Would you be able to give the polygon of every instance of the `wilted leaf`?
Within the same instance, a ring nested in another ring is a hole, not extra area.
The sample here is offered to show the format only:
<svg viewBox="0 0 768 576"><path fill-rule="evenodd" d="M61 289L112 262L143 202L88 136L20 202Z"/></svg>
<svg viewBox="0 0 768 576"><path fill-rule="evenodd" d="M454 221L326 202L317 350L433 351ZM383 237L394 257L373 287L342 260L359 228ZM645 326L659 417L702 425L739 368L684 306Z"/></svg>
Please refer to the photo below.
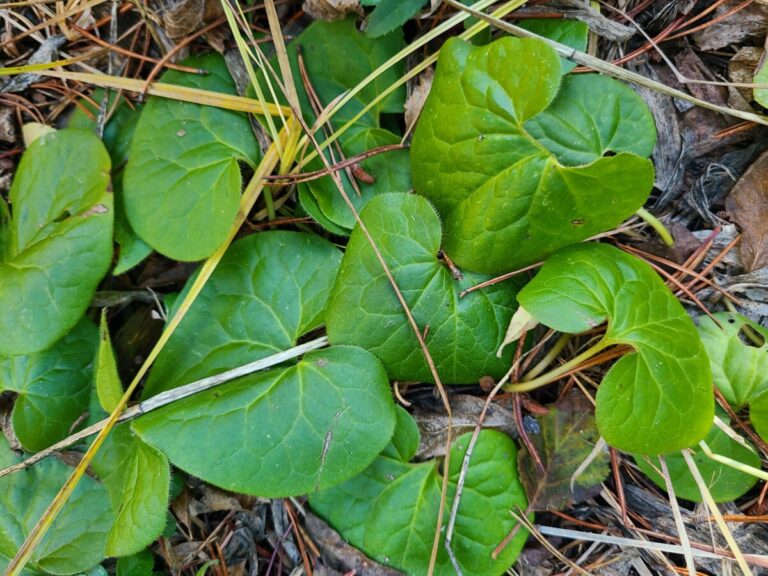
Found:
<svg viewBox="0 0 768 576"><path fill-rule="evenodd" d="M664 454L694 445L706 435L710 428L714 412L710 372L706 353L693 323L681 305L654 271L645 263L611 246L600 244L582 244L564 248L549 258L534 279L517 295L520 304L542 323L560 332L581 333L608 322L607 331L596 349L621 344L631 345L636 352L625 355L612 366L601 382L596 397L596 418L598 429L609 444L621 450L643 454Z"/></svg>
<svg viewBox="0 0 768 576"><path fill-rule="evenodd" d="M146 441L165 452L172 463L212 483L231 490L267 496L284 496L306 493L344 481L367 466L388 442L394 425L394 409L386 373L374 355L356 347L336 347L307 354L300 363L256 373L167 406L138 419L133 426ZM336 274L341 253L333 245L315 236L289 232L265 232L234 242L158 359L146 387L147 396L262 358L295 345L298 338L322 325L329 289Z"/></svg>
<svg viewBox="0 0 768 576"><path fill-rule="evenodd" d="M536 511L563 510L589 497L592 490L600 485L609 473L607 451L598 453L584 471L572 478L585 461L589 459L600 436L595 425L592 404L579 392L572 392L555 405L550 407L548 414L537 418L541 429L540 433L529 435L543 466L542 471L524 445L518 455L518 464L522 481L526 489L531 508Z"/></svg>
<svg viewBox="0 0 768 576"><path fill-rule="evenodd" d="M768 266L768 153L764 153L756 160L752 164L732 189L725 200L726 208L733 220L741 227L742 234L740 249L743 265L747 272Z"/></svg>
<svg viewBox="0 0 768 576"><path fill-rule="evenodd" d="M111 264L113 223L112 196L108 191L110 162L108 154L96 136L86 131L66 129L40 137L25 152L18 167L10 193L11 217L5 237L5 253L0 255L0 333L0 354L10 355L34 353L46 349L72 329L86 310L100 281Z"/></svg>
<svg viewBox="0 0 768 576"><path fill-rule="evenodd" d="M437 460L409 465L418 444L418 431L408 414L398 408L398 425L391 444L365 471L343 484L310 497L310 504L338 530L344 538L376 560L414 575L421 575L427 572L437 520L442 480ZM452 548L464 575L491 576L503 574L517 557L528 536L522 528L495 561L490 557L493 550L517 524L509 511L518 512L526 507L525 493L517 477L515 445L505 434L483 429L474 448L466 476L452 541ZM471 434L459 437L452 449L450 461L448 503L453 499L463 459ZM439 546L435 575L455 575L442 541ZM442 535L449 517L443 516Z"/></svg>
<svg viewBox="0 0 768 576"><path fill-rule="evenodd" d="M15 434L26 450L39 451L68 436L73 425L88 409L92 383L92 364L98 341L97 329L85 318L68 334L50 348L39 353L17 356L0 356L0 392L12 391L18 394L14 405L12 421Z"/></svg>
<svg viewBox="0 0 768 576"><path fill-rule="evenodd" d="M656 142L653 120L641 98L629 88L607 77L581 75L562 79L558 55L542 41L503 38L485 46L475 47L455 38L441 48L435 80L415 132L411 152L415 191L433 201L445 224L445 248L457 264L472 270L496 274L537 261L559 248L614 227L643 205L653 185L653 166L647 158Z"/></svg>
<svg viewBox="0 0 768 576"><path fill-rule="evenodd" d="M224 241L234 220L239 205L242 182L239 161L255 166L261 155L248 120L244 114L218 108L152 96L142 111L135 129L123 180L124 204L130 225L141 238L159 252L173 259L186 261L199 260L210 256ZM186 59L184 64L208 70L209 74L202 76L187 74L172 70L163 74L162 82L230 94L236 94L234 82L228 72L223 58L216 54Z"/></svg>
<svg viewBox="0 0 768 576"><path fill-rule="evenodd" d="M406 300L420 329L426 332L425 340L443 383L476 383L484 374L499 378L508 369L512 348L500 359L495 356L514 308L514 284L503 283L459 297L461 291L487 278L474 274L466 274L462 280L456 280L449 269L438 257L442 235L439 216L424 198L406 194L388 194L372 199L360 215L379 248ZM358 345L371 351L381 359L391 379L434 381L422 351L402 308L373 250L361 230L357 227L353 232L329 303L327 325L329 338L332 343Z"/></svg>

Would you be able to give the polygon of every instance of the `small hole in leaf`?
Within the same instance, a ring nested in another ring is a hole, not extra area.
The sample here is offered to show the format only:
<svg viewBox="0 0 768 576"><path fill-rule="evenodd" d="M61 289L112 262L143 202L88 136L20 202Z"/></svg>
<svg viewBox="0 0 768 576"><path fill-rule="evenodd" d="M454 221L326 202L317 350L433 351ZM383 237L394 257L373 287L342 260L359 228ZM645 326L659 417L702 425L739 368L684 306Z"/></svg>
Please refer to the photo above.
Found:
<svg viewBox="0 0 768 576"><path fill-rule="evenodd" d="M735 319L731 317L731 318L728 319L728 323L730 324L734 324L735 323Z"/></svg>
<svg viewBox="0 0 768 576"><path fill-rule="evenodd" d="M738 334L741 341L744 344L751 347L760 348L765 345L765 339L762 334L759 333L747 325L743 325L739 330Z"/></svg>
<svg viewBox="0 0 768 576"><path fill-rule="evenodd" d="M613 151L609 150L603 153L603 157L612 157L616 155L617 154Z"/></svg>

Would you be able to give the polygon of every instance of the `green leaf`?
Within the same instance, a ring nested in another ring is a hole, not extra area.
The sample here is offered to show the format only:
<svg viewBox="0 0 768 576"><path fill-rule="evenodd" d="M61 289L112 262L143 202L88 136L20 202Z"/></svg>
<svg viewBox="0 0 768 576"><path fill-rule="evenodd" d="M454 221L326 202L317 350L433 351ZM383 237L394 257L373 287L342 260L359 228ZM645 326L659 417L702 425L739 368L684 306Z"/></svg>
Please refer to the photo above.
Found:
<svg viewBox="0 0 768 576"><path fill-rule="evenodd" d="M442 235L439 217L430 204L421 197L405 194L387 194L371 199L361 214L361 218L378 246L409 306L420 329L426 332L425 339L443 383L475 383L484 375L499 377L507 371L513 350L508 349L500 360L495 355L514 310L515 284L503 283L459 297L461 291L488 278L467 273L462 280L455 280L447 266L438 259ZM327 328L330 341L335 344L355 344L370 350L382 360L390 377L397 380L415 380L432 382L433 378L403 310L373 250L361 230L357 227L353 232L329 303Z"/></svg>
<svg viewBox="0 0 768 576"><path fill-rule="evenodd" d="M614 227L642 206L652 187L654 176L651 161L636 154L648 154L656 137L652 117L640 98L629 88L613 80L596 76L579 76L562 81L558 55L543 41L503 38L486 46L475 47L455 38L448 41L441 50L436 75L413 138L411 153L415 191L433 201L445 224L445 249L459 266L494 275L537 261L555 250Z"/></svg>
<svg viewBox="0 0 768 576"><path fill-rule="evenodd" d="M97 482L87 475L82 478L40 545L35 548L27 567L30 571L45 572L52 574L71 574L87 570L102 560L105 552L106 537L112 522L112 512L106 490ZM71 469L56 458L47 458L24 471L0 478L0 564L4 563L1 557L10 558L14 556L37 521L42 515L71 473ZM22 459L11 451L4 437L0 437L0 469L17 463Z"/></svg>
<svg viewBox="0 0 768 576"><path fill-rule="evenodd" d="M298 51L302 53L306 73L323 109L341 94L355 87L377 68L388 60L405 46L402 32L398 31L375 39L369 38L357 30L354 17L332 22L317 21L312 24L288 46L287 50L294 77L301 78L298 62ZM334 127L339 127L349 120L366 105L394 83L405 73L405 62L401 61L384 71L374 79L334 116L331 122ZM358 121L361 126L379 127L382 113L402 113L406 95L403 85L377 104ZM316 119L304 86L298 82L297 91L304 118L311 124Z"/></svg>
<svg viewBox="0 0 768 576"><path fill-rule="evenodd" d="M765 340L768 336L768 330L743 316L726 312L721 312L712 315L720 323L719 327L712 318L702 316L699 320L699 332L709 358L714 382L717 387L729 403L737 410L748 404L754 399L768 392L768 344ZM764 340L761 346L747 344L740 335L745 328L751 330Z"/></svg>
<svg viewBox="0 0 768 576"><path fill-rule="evenodd" d="M408 192L412 189L409 157L407 150L397 150L373 156L361 162L360 166L376 180L372 183L367 183L360 179L355 179L360 193L353 188L345 171L340 173L347 194L358 212L374 196L394 192ZM299 186L301 202L308 213L326 227L325 221L330 221L333 232L347 235L355 224L355 219L330 177L326 176ZM399 143L401 138L386 130L378 128L352 128L341 140L341 146L345 157L349 158L377 147ZM307 166L308 171L323 168L321 161L317 159Z"/></svg>
<svg viewBox="0 0 768 576"><path fill-rule="evenodd" d="M92 378L92 363L98 343L97 331L88 319L83 319L73 330L50 348L41 352L20 356L0 356L0 392L9 391L19 394L14 403L12 422L14 432L24 448L30 451L39 451L68 436L73 425L88 409Z"/></svg>
<svg viewBox="0 0 768 576"><path fill-rule="evenodd" d="M596 398L596 417L598 429L609 444L619 449L640 454L663 454L692 446L705 437L711 426L714 410L710 371L705 351L695 327L683 308L654 271L645 263L611 246L600 244L581 244L562 249L548 259L535 277L518 295L519 304L538 321L556 330L569 333L584 332L608 321L606 333L597 349L620 344L631 345L636 352L625 355L610 368L599 387Z"/></svg>
<svg viewBox="0 0 768 576"><path fill-rule="evenodd" d="M0 300L6 303L0 310L0 354L13 355L34 353L46 349L72 329L86 310L99 282L111 264L113 223L112 196L108 190L110 163L108 154L96 136L83 130L66 129L39 137L25 152L18 167L10 193L10 200L13 210L6 238L5 254L0 266Z"/></svg>
<svg viewBox="0 0 768 576"><path fill-rule="evenodd" d="M164 451L176 466L227 489L267 496L299 495L341 482L364 469L385 446L393 431L395 416L386 373L374 355L355 347L336 347L308 354L297 364L257 373L164 407L137 420L134 427L146 441ZM233 244L158 360L146 387L149 395L226 370L294 346L299 337L323 324L327 297L341 258L337 248L315 236L289 232L269 232L252 235Z"/></svg>
<svg viewBox="0 0 768 576"><path fill-rule="evenodd" d="M418 464L408 464L419 442L412 418L400 411L396 433L389 448L362 474L339 486L310 497L311 506L323 516L350 542L378 561L411 574L426 574L437 520L442 481L437 460ZM467 472L451 546L465 575L491 576L503 574L517 557L527 537L527 532L522 528L495 561L490 554L517 524L509 511L519 512L527 507L526 498L514 464L517 452L514 444L505 434L484 429L478 437ZM453 499L464 456L471 434L465 434L457 440L451 451L449 479L448 510ZM435 575L455 574L442 541L439 547ZM444 536L449 516L446 512L442 532Z"/></svg>
<svg viewBox="0 0 768 576"><path fill-rule="evenodd" d="M119 376L106 318L106 310L103 309L99 329L99 345L96 357L95 376L96 389L101 407L108 412L112 412L118 405L124 392Z"/></svg>
<svg viewBox="0 0 768 576"><path fill-rule="evenodd" d="M378 37L399 28L418 13L428 0L380 0L373 12L369 16L365 29L365 34L370 37Z"/></svg>
<svg viewBox="0 0 768 576"><path fill-rule="evenodd" d="M529 435L541 463L542 471L525 446L518 453L518 464L520 475L530 502L530 509L538 511L563 510L588 498L591 491L605 480L609 472L607 451L601 452L592 458L592 452L599 439L591 404L580 392L572 392L550 407L547 414L538 418L541 433ZM592 459L588 467L572 478L587 459Z"/></svg>
<svg viewBox="0 0 768 576"><path fill-rule="evenodd" d="M110 434L91 465L106 487L115 512L115 520L107 538L106 555L111 556L123 556L141 551L160 535L165 526L170 482L170 469L166 456L134 436L128 424L116 426Z"/></svg>
<svg viewBox="0 0 768 576"><path fill-rule="evenodd" d="M133 555L122 557L117 561L116 570L117 576L152 576L154 565L154 559L150 550L145 550Z"/></svg>
<svg viewBox="0 0 768 576"><path fill-rule="evenodd" d="M699 449L695 449L693 458L715 502L728 502L738 498L750 490L757 483L757 478L753 476L712 460ZM715 453L759 469L761 465L760 459L751 444L745 440L750 449L732 439L716 425L713 424L705 440L710 449ZM703 498L685 460L680 452L664 455L671 481L677 497L696 502L702 502ZM666 490L666 484L663 477L656 470L661 470L659 459L655 457L649 458L635 456L634 458L639 468L662 490ZM727 421L726 412L718 407L718 415Z"/></svg>
<svg viewBox="0 0 768 576"><path fill-rule="evenodd" d="M112 272L115 277L134 267L151 253L151 247L138 237L128 223L123 205L122 182L125 164L128 160L130 144L139 118L141 108L139 104L127 105L124 96L119 97L113 92L109 92L107 103L107 112L111 114L103 129L102 139L111 157L113 169L112 184L115 200L115 240L120 247L118 259ZM104 89L95 89L90 98L100 106L96 106L88 99L84 98L80 100L68 123L68 127L85 129L96 133L97 129L96 119L100 113L99 108L104 99Z"/></svg>
<svg viewBox="0 0 768 576"><path fill-rule="evenodd" d="M586 23L574 20L535 18L521 20L517 25L534 33L584 53L587 49L589 29ZM561 56L560 60L563 74L570 72L577 64Z"/></svg>
<svg viewBox="0 0 768 576"><path fill-rule="evenodd" d="M756 71L754 77L754 84L768 84L768 63L764 59L763 61ZM754 88L753 91L754 100L759 104L765 108L768 108L768 89L764 88Z"/></svg>
<svg viewBox="0 0 768 576"><path fill-rule="evenodd" d="M749 405L752 424L762 438L768 438L768 341L768 330L760 325L741 315L725 312L712 315L720 323L719 327L712 318L705 317L699 318L699 332L709 358L714 382L727 401L737 410ZM762 345L746 342L745 330L750 330L755 337L762 340Z"/></svg>
<svg viewBox="0 0 768 576"><path fill-rule="evenodd" d="M224 241L234 220L239 204L242 183L239 161L253 166L259 162L260 153L247 117L243 114L211 107L152 96L144 107L135 130L123 181L125 210L131 226L142 239L159 252L171 258L186 261L199 260L210 256ZM186 65L208 70L209 74L201 76L169 71L163 75L162 82L235 95L236 90L222 57L214 53L204 56L185 60Z"/></svg>

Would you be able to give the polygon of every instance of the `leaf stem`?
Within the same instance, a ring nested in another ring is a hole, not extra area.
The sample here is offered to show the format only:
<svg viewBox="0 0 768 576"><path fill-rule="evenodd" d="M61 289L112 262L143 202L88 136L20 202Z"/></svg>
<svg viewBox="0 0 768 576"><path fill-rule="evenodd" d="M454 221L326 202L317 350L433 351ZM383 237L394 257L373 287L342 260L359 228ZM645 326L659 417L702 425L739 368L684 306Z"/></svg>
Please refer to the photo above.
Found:
<svg viewBox="0 0 768 576"><path fill-rule="evenodd" d="M559 379L588 359L594 356L609 345L611 343L604 338L594 345L557 368L535 378L518 383L505 385L504 390L508 392L529 392Z"/></svg>
<svg viewBox="0 0 768 576"><path fill-rule="evenodd" d="M538 363L526 373L526 380L531 380L540 374L545 368L551 364L564 348L571 337L571 334L564 333L560 336L552 347Z"/></svg>
<svg viewBox="0 0 768 576"><path fill-rule="evenodd" d="M635 214L647 223L650 226L655 230L666 246L671 247L674 245L674 239L670 233L660 220L658 219L644 208L640 207Z"/></svg>

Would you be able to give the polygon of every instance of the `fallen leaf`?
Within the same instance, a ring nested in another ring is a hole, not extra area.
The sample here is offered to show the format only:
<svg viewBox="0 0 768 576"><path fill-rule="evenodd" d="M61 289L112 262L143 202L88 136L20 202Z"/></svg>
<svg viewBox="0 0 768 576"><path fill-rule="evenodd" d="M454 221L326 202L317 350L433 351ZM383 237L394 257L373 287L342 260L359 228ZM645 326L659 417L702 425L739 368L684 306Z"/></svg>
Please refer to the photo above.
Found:
<svg viewBox="0 0 768 576"><path fill-rule="evenodd" d="M765 36L766 18L768 14L768 6L761 2L755 2L731 14L732 10L742 3L742 0L728 0L718 7L713 16L713 24L694 35L695 42L702 51L713 51L734 44L738 44L743 40L752 36Z"/></svg>
<svg viewBox="0 0 768 576"><path fill-rule="evenodd" d="M742 229L742 237L740 248L744 269L749 272L768 266L768 153L764 153L754 162L733 188L726 198L726 208L731 217Z"/></svg>
<svg viewBox="0 0 768 576"><path fill-rule="evenodd" d="M431 87L434 76L434 68L428 68L418 77L418 81L413 87L404 105L405 113L405 123L407 132L411 131L423 108Z"/></svg>
<svg viewBox="0 0 768 576"><path fill-rule="evenodd" d="M561 510L588 498L608 474L608 453L601 450L583 472L573 479L574 474L591 455L599 436L595 423L593 408L590 402L578 391L572 391L552 407L547 414L538 419L541 429L541 434L529 436L543 466L543 471L532 457L525 445L521 446L518 456L518 465L522 481L529 499L530 509L536 511Z"/></svg>
<svg viewBox="0 0 768 576"><path fill-rule="evenodd" d="M326 21L336 21L344 18L349 14L363 15L364 13L359 0L305 0L303 4L303 10L313 18Z"/></svg>

